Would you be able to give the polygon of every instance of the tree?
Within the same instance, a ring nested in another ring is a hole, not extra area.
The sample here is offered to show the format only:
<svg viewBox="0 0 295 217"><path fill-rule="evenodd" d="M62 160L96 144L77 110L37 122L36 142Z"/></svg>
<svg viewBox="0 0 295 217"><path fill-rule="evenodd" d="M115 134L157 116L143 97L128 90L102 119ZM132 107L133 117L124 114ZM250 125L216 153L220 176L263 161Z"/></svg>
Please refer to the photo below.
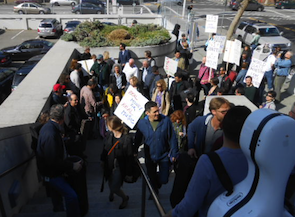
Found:
<svg viewBox="0 0 295 217"><path fill-rule="evenodd" d="M237 27L238 24L247 6L248 6L249 0L243 0L241 3L241 5L229 28L227 32L227 37L226 35L227 40L231 40L234 32Z"/></svg>

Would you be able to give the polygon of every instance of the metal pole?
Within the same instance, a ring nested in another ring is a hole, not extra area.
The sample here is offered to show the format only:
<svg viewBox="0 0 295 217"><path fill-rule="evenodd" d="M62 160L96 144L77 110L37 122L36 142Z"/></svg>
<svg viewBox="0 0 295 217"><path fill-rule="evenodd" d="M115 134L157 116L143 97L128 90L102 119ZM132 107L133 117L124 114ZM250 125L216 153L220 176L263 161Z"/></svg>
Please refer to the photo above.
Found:
<svg viewBox="0 0 295 217"><path fill-rule="evenodd" d="M185 16L186 2L186 1L187 0L183 0L183 4L182 17L184 20Z"/></svg>
<svg viewBox="0 0 295 217"><path fill-rule="evenodd" d="M142 200L141 213L141 217L145 217L145 213L146 201L146 185L145 180L142 176Z"/></svg>

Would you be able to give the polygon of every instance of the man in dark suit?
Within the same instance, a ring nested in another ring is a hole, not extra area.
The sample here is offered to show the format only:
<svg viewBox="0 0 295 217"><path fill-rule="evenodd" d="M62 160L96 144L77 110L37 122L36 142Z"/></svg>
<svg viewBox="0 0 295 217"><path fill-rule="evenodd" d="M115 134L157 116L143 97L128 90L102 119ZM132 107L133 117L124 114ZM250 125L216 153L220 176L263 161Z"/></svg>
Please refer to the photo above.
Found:
<svg viewBox="0 0 295 217"><path fill-rule="evenodd" d="M119 64L121 64L122 68L124 67L127 62L128 62L131 57L130 51L126 49L126 45L124 43L120 43L119 49L120 49L118 61Z"/></svg>

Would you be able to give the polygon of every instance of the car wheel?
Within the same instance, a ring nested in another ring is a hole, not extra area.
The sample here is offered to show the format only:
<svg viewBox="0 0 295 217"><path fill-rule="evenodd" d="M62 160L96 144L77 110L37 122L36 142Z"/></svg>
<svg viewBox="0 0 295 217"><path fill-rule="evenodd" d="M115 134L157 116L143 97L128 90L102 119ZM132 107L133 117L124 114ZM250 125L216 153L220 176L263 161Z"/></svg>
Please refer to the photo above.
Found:
<svg viewBox="0 0 295 217"><path fill-rule="evenodd" d="M45 14L45 12L43 11L39 11L39 14Z"/></svg>
<svg viewBox="0 0 295 217"><path fill-rule="evenodd" d="M179 6L182 6L182 2L177 2L178 7Z"/></svg>
<svg viewBox="0 0 295 217"><path fill-rule="evenodd" d="M260 7L257 9L259 12L263 11L263 9L264 8Z"/></svg>
<svg viewBox="0 0 295 217"><path fill-rule="evenodd" d="M54 6L59 6L59 4L60 3L56 2L55 1Z"/></svg>
<svg viewBox="0 0 295 217"><path fill-rule="evenodd" d="M75 2L72 2L71 5L72 6L74 7L76 5Z"/></svg>
<svg viewBox="0 0 295 217"><path fill-rule="evenodd" d="M285 9L285 6L281 6L281 9Z"/></svg>
<svg viewBox="0 0 295 217"><path fill-rule="evenodd" d="M18 14L24 14L24 13L21 9L20 11L19 9Z"/></svg>
<svg viewBox="0 0 295 217"><path fill-rule="evenodd" d="M76 11L75 14L81 14L81 12L80 11Z"/></svg>
<svg viewBox="0 0 295 217"><path fill-rule="evenodd" d="M98 14L102 14L102 12L100 11L95 12Z"/></svg>

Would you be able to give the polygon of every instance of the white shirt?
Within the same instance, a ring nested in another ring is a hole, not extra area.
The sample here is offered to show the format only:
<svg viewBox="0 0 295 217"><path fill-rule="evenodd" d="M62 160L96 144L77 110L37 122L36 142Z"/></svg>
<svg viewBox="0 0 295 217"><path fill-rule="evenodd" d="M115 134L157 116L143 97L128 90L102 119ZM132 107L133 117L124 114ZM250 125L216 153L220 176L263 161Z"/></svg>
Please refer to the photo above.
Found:
<svg viewBox="0 0 295 217"><path fill-rule="evenodd" d="M70 75L70 79L75 85L77 87L80 89L80 79L79 74L77 70L75 70L71 72Z"/></svg>
<svg viewBox="0 0 295 217"><path fill-rule="evenodd" d="M273 69L272 66L275 62L276 61L276 57L272 54L268 56L266 60L266 63L264 67L264 72L269 71Z"/></svg>
<svg viewBox="0 0 295 217"><path fill-rule="evenodd" d="M137 77L138 79L139 77L139 71L136 65L134 64L132 68L129 64L130 63L126 63L126 64L123 70L123 73L125 73L127 82L129 82L130 78L133 76Z"/></svg>

